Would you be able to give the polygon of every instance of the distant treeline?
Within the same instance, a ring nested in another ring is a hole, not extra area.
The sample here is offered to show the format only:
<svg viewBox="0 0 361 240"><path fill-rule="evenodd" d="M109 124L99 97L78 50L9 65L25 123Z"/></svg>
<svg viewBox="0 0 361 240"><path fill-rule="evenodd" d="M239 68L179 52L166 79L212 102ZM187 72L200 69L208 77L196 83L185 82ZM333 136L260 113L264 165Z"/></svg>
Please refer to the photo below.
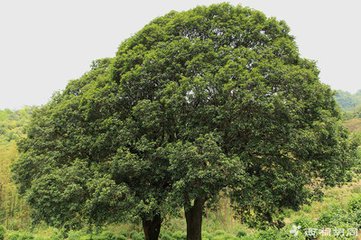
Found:
<svg viewBox="0 0 361 240"><path fill-rule="evenodd" d="M12 110L8 109L0 110L0 143L7 143L18 139L25 134L24 127L29 120L32 112L35 108L36 107L25 107L19 110Z"/></svg>
<svg viewBox="0 0 361 240"><path fill-rule="evenodd" d="M25 136L25 126L30 119L31 114L35 107L26 107L19 110L10 110L8 109L0 110L0 225L4 226L8 229L13 229L24 228L25 226L29 226L30 219L27 206L17 193L15 185L11 179L11 164L15 161L18 156L17 146L16 141Z"/></svg>
<svg viewBox="0 0 361 240"><path fill-rule="evenodd" d="M336 93L335 98L337 102L341 108L345 113L345 117L346 119L357 118L361 118L361 90L353 94L350 93L346 91L337 90Z"/></svg>

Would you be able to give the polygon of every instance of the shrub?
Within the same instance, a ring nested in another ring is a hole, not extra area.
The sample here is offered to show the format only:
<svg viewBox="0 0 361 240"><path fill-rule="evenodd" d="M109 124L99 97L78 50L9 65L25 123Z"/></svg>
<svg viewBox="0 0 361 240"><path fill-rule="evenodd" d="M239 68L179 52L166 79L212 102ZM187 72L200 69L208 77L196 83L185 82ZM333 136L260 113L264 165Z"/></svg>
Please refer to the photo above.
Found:
<svg viewBox="0 0 361 240"><path fill-rule="evenodd" d="M297 219L296 219L293 224L297 226L300 226L302 230L303 229L310 228L315 228L317 225L318 224L314 221L306 217L302 217Z"/></svg>
<svg viewBox="0 0 361 240"><path fill-rule="evenodd" d="M349 211L354 212L361 211L361 195L358 196L351 199L348 205L348 207Z"/></svg>
<svg viewBox="0 0 361 240"><path fill-rule="evenodd" d="M241 238L247 235L247 233L245 231L242 230L238 231L238 232L236 236L239 238Z"/></svg>
<svg viewBox="0 0 361 240"><path fill-rule="evenodd" d="M353 222L354 227L361 228L361 195L359 196L354 198L349 202L348 206L348 210L352 219L352 224Z"/></svg>
<svg viewBox="0 0 361 240"><path fill-rule="evenodd" d="M357 212L357 206L354 206L354 210L355 211L351 210L352 206L349 206L349 209L338 208L334 207L327 211L323 212L318 221L319 227L338 228L344 228L344 229L357 227L359 220L361 212L359 209ZM358 208L360 207L359 205Z"/></svg>

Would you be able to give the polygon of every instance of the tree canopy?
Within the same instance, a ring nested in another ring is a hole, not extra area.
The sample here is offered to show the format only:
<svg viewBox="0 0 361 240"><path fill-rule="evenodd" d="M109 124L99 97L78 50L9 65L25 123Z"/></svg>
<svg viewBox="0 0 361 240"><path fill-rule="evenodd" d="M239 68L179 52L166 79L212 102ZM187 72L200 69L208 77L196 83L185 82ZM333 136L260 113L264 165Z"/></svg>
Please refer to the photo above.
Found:
<svg viewBox="0 0 361 240"><path fill-rule="evenodd" d="M56 94L50 102L34 113L27 137L20 144L21 158L14 166L15 178L33 209L34 218L55 226L70 228L80 227L84 223L97 225L137 217L142 220L146 239L157 239L162 221L166 215L184 207L187 224L187 239L201 239L202 212L205 206L216 202L221 191L231 197L233 206L238 210L243 220L256 225L260 221L276 225L275 218L286 208L295 208L308 201L325 185L334 185L345 180L347 171L352 165L352 144L348 141L347 132L340 124L340 116L331 89L320 82L315 62L302 58L285 22L270 18L258 11L228 4L218 4L182 12L173 12L155 19L136 34L122 43L114 58L95 61L91 70L78 80L71 81L63 92Z"/></svg>

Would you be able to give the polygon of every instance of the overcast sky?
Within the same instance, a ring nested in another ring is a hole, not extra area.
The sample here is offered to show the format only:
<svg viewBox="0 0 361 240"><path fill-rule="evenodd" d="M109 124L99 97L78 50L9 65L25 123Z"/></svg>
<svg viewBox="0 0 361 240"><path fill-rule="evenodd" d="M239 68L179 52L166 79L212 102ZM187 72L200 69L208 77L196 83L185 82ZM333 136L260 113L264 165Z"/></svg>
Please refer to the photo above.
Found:
<svg viewBox="0 0 361 240"><path fill-rule="evenodd" d="M198 5L206 5L224 1L198 0L147 0L140 1L134 0L17 0L0 0L0 109L5 108L17 109L25 105L39 105L47 102L54 91L63 89L69 80L78 78L88 69L92 60L99 58L114 56L118 46L125 39L131 36L154 18L165 14L171 10L180 11L190 9ZM354 92L361 88L361 78L358 73L361 68L360 62L361 52L361 35L360 30L361 16L359 12L361 8L361 0L346 0L342 1L330 0L244 0L242 1L227 1L233 4L239 4L263 11L267 16L274 16L281 20L285 20L291 28L303 56L317 61L321 72L320 80L334 88Z"/></svg>

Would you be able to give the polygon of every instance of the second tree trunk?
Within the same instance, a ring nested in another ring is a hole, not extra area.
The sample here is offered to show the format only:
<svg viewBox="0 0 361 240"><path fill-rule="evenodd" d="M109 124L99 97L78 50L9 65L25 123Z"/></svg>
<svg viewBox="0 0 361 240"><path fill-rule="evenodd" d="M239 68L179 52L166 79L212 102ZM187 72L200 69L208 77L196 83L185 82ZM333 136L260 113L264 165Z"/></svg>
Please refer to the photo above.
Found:
<svg viewBox="0 0 361 240"><path fill-rule="evenodd" d="M202 228L202 216L203 210L204 200L200 199L196 199L194 202L194 205L187 209L185 209L185 214L187 225L187 240L201 240Z"/></svg>
<svg viewBox="0 0 361 240"><path fill-rule="evenodd" d="M160 232L162 220L160 214L155 214L157 215L154 215L153 219L150 220L146 219L142 221L143 225L143 228L145 236L145 240L158 240Z"/></svg>

